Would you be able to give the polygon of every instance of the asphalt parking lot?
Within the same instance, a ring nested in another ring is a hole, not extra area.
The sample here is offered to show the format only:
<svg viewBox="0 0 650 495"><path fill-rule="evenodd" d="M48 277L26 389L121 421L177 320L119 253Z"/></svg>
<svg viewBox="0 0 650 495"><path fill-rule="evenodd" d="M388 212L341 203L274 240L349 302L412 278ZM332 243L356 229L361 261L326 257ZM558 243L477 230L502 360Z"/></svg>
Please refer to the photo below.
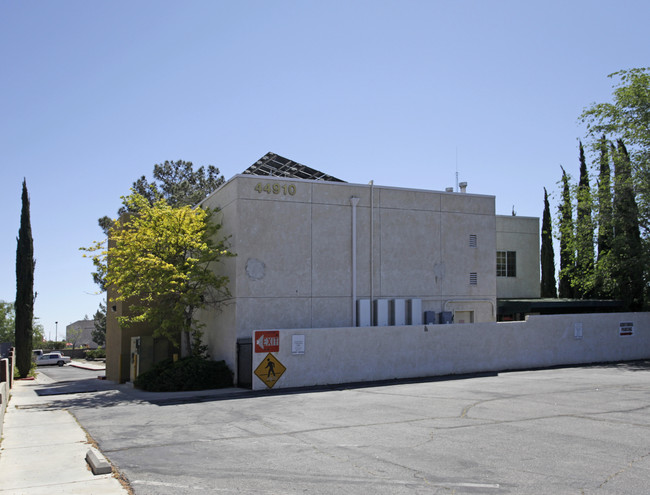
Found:
<svg viewBox="0 0 650 495"><path fill-rule="evenodd" d="M114 390L58 396L57 407L68 407L114 465L127 477L136 494L245 493L364 493L397 494L406 493L566 494L599 493L633 494L650 493L650 361L634 363L506 373L491 376L268 395L242 394L212 398L200 397L175 400L134 398Z"/></svg>

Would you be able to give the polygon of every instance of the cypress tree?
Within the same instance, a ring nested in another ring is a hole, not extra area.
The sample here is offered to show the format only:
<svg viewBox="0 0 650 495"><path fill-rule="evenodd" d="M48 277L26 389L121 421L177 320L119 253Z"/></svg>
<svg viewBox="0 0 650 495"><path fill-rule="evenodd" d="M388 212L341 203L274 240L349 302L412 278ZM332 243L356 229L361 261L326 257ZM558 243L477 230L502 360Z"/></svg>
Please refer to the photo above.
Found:
<svg viewBox="0 0 650 495"><path fill-rule="evenodd" d="M16 280L15 319L16 365L21 377L26 377L30 372L32 361L32 349L34 293L33 288L35 263L33 255L33 243L30 216L30 205L25 178L22 189L22 205L19 235L17 239L16 266Z"/></svg>
<svg viewBox="0 0 650 495"><path fill-rule="evenodd" d="M542 224L541 241L541 297L546 298L557 298L557 293L555 271L555 265L552 232L552 224L550 212L550 207L546 188L544 188L544 207Z"/></svg>
<svg viewBox="0 0 650 495"><path fill-rule="evenodd" d="M574 290L572 286L572 280L575 269L574 234L573 226L571 196L571 190L569 182L569 178L562 166L562 182L563 186L562 197L562 201L559 207L560 253L559 298L574 298Z"/></svg>
<svg viewBox="0 0 650 495"><path fill-rule="evenodd" d="M644 299L644 270L643 253L639 225L639 214L636 202L629 155L623 141L618 139L615 160L614 224L614 240L612 246L612 275L615 285L615 296L621 299L628 310L639 310L643 307Z"/></svg>
<svg viewBox="0 0 650 495"><path fill-rule="evenodd" d="M575 242L576 242L576 263L575 278L573 281L575 296L583 298L590 297L592 292L593 284L594 258L594 237L593 239L594 228L592 218L592 203L588 172L583 145L580 141L579 148L580 175L577 193L577 210Z"/></svg>
<svg viewBox="0 0 650 495"><path fill-rule="evenodd" d="M603 135L598 145L600 153L599 162L598 203L598 208L599 212L598 219L598 260L602 259L610 249L613 237L611 177L610 159L608 150L606 137Z"/></svg>

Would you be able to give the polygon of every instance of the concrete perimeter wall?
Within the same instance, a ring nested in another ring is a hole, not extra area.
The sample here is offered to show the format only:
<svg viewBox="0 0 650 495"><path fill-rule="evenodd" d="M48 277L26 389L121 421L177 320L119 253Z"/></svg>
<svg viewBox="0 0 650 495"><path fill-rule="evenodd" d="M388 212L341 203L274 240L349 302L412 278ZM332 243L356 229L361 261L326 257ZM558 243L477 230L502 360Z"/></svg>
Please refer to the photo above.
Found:
<svg viewBox="0 0 650 495"><path fill-rule="evenodd" d="M650 313L611 313L602 314L530 316L527 321L517 322L388 327L363 327L279 330L279 350L271 353L286 370L274 384L273 389L282 388L381 380L535 368L562 365L620 361L650 358ZM267 384L254 373L256 369L266 377L265 365L268 352L253 352L253 390L267 389ZM299 347L292 349L292 342L295 335L304 337L304 354L297 354ZM620 324L633 323L631 336L627 325Z"/></svg>

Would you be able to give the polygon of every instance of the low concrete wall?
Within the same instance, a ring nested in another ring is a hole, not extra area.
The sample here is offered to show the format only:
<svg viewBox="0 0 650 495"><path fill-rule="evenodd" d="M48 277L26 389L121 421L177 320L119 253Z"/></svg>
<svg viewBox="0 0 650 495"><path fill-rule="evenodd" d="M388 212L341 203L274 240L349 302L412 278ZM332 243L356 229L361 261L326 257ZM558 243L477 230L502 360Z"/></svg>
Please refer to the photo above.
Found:
<svg viewBox="0 0 650 495"><path fill-rule="evenodd" d="M6 409L9 397L10 382L9 371L9 359L0 359L0 437L2 436L4 420L4 416Z"/></svg>
<svg viewBox="0 0 650 495"><path fill-rule="evenodd" d="M277 330L278 348L268 347L260 353L258 346L254 345L253 364L253 389L281 388L381 380L535 368L562 365L620 361L650 358L650 313L612 313L604 314L533 316L522 322L403 326L397 327L365 327ZM278 363L271 366L274 372L287 368L276 381L270 373L267 360L268 348ZM262 334L258 331L252 334L254 344ZM304 350L299 344L302 339L304 335Z"/></svg>
<svg viewBox="0 0 650 495"><path fill-rule="evenodd" d="M0 438L2 435L3 431L4 417L8 401L9 391L7 384L7 382L0 382Z"/></svg>

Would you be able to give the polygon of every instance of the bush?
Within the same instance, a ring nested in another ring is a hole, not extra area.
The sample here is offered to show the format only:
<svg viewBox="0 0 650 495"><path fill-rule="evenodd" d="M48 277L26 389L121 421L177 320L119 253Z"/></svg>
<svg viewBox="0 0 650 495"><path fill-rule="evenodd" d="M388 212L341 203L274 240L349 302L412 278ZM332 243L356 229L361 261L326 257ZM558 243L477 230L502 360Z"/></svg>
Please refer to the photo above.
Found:
<svg viewBox="0 0 650 495"><path fill-rule="evenodd" d="M224 361L213 361L199 357L191 356L174 362L170 359L158 363L150 370L138 376L134 383L135 387L146 391L163 392L200 390L231 387L233 383L233 374Z"/></svg>
<svg viewBox="0 0 650 495"><path fill-rule="evenodd" d="M30 369L28 375L27 373L27 378L34 378L36 374L37 370L37 366L35 362L33 361L32 361ZM19 370L17 366L14 366L14 379L19 379L21 378ZM9 369L9 372L11 372L11 369Z"/></svg>
<svg viewBox="0 0 650 495"><path fill-rule="evenodd" d="M43 349L54 350L61 350L65 349L66 345L66 343L62 341L47 341L42 344L43 348Z"/></svg>
<svg viewBox="0 0 650 495"><path fill-rule="evenodd" d="M85 352L85 359L89 361L91 361L95 359L105 359L106 357L106 353L105 349L101 348L100 348L93 350L89 350Z"/></svg>

